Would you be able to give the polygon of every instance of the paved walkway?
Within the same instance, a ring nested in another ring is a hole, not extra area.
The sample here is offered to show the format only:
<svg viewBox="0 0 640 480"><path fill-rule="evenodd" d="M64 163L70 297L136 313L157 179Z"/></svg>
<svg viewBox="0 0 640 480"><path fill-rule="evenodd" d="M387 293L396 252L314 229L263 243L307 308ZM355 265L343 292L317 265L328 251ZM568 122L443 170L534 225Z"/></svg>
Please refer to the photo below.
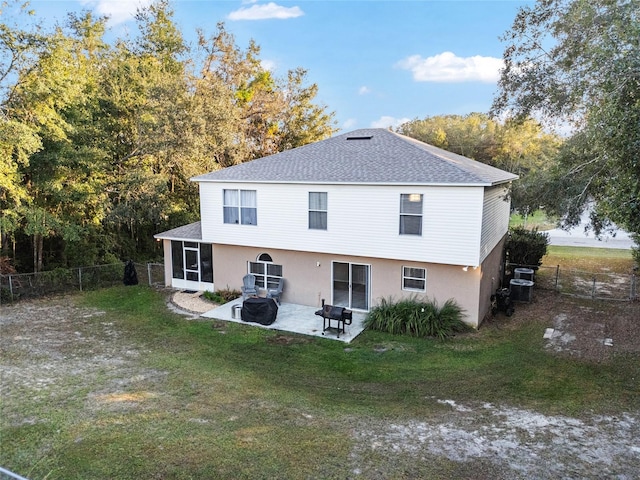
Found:
<svg viewBox="0 0 640 480"><path fill-rule="evenodd" d="M216 304L202 298L203 292L199 291L199 292L188 293L182 290L180 291L175 291L171 296L171 304L188 313L200 315L201 314L211 310L217 306Z"/></svg>

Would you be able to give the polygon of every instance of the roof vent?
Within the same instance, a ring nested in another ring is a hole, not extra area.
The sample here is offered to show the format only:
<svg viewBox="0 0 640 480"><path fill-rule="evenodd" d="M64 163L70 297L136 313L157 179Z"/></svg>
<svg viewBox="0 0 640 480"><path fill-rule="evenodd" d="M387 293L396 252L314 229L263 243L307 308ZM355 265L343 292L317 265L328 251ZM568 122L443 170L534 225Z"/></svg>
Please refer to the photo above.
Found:
<svg viewBox="0 0 640 480"><path fill-rule="evenodd" d="M354 136L348 137L345 139L350 140L370 140L373 136L371 135L369 136Z"/></svg>

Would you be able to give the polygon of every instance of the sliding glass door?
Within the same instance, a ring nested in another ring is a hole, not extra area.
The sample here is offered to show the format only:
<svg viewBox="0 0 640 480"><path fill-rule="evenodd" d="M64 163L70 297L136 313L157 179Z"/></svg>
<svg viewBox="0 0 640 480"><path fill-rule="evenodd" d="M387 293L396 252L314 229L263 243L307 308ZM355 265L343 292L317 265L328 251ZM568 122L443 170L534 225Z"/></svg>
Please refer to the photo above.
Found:
<svg viewBox="0 0 640 480"><path fill-rule="evenodd" d="M369 310L369 299L370 265L341 262L333 262L333 304L353 309L364 310Z"/></svg>

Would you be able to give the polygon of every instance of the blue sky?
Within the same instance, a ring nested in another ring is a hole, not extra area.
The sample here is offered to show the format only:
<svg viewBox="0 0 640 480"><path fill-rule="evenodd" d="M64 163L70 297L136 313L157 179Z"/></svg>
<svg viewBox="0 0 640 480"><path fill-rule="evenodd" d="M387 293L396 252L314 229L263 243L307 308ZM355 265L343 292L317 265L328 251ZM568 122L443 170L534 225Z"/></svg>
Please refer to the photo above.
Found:
<svg viewBox="0 0 640 480"><path fill-rule="evenodd" d="M235 36L238 47L245 48L251 38L260 46L262 62L278 76L285 76L289 69L300 67L308 69L308 81L319 86L317 101L336 113L337 127L345 131L359 128L396 126L406 120L444 114L461 114L488 111L495 93L504 45L498 38L510 27L519 7L533 3L516 0L453 0L445 1L415 0L411 1L371 0L350 1L336 0L261 1L251 0L173 0L171 4L175 12L175 19L187 41L194 42L196 27L213 34L218 22L224 22L227 30ZM137 32L131 18L137 5L148 4L149 0L126 1L122 0L30 1L38 16L63 22L67 12L87 9L111 17L110 26L114 35Z"/></svg>

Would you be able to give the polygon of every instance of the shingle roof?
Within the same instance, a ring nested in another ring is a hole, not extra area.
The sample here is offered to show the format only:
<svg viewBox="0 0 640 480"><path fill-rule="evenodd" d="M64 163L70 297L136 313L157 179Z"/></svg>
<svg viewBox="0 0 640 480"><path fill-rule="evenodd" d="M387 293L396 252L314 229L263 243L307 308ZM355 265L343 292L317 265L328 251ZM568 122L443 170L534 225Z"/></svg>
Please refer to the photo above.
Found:
<svg viewBox="0 0 640 480"><path fill-rule="evenodd" d="M361 129L314 143L192 178L195 182L247 182L377 184L448 185L494 185L518 179L516 175L384 129Z"/></svg>
<svg viewBox="0 0 640 480"><path fill-rule="evenodd" d="M201 222L197 222L179 227L154 235L154 238L161 239L183 240L188 241L202 241Z"/></svg>

